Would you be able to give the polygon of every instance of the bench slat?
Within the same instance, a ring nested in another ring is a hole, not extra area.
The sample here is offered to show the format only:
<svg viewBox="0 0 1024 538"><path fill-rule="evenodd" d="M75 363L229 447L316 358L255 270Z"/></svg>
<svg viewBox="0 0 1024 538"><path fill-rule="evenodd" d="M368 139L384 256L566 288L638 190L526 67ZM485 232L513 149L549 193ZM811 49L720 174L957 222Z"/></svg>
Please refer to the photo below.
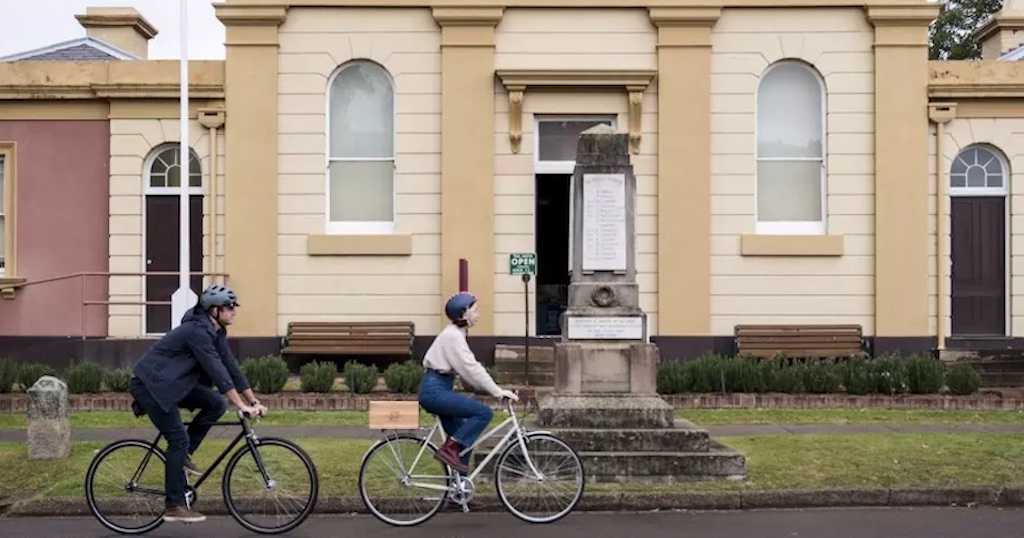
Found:
<svg viewBox="0 0 1024 538"><path fill-rule="evenodd" d="M862 329L859 325L843 324L800 325L767 324L763 325L736 325L735 330L735 340L738 354L760 358L769 357L781 352L791 357L823 357L856 355L862 351Z"/></svg>
<svg viewBox="0 0 1024 538"><path fill-rule="evenodd" d="M375 355L403 355L411 353L414 340L415 325L411 322L344 322L315 321L311 322L290 322L281 353L320 355L341 355L352 354Z"/></svg>

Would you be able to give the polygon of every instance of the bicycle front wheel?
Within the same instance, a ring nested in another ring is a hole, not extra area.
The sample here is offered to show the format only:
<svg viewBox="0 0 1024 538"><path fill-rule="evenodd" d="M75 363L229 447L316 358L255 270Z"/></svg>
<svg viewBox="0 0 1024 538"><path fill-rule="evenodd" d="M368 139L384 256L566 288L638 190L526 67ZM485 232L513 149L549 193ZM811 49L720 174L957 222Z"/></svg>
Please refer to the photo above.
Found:
<svg viewBox="0 0 1024 538"><path fill-rule="evenodd" d="M230 514L239 524L251 531L263 534L277 534L291 531L300 525L314 510L318 495L318 475L312 460L304 450L296 444L284 439L265 437L257 440L255 446L247 444L232 455L226 467L222 482L224 500Z"/></svg>
<svg viewBox="0 0 1024 538"><path fill-rule="evenodd" d="M582 497L585 483L585 474L582 462L576 451L556 436L546 433L526 433L521 444L518 438L513 438L499 457L495 470L495 483L498 496L505 507L514 515L524 521L532 523L550 523L561 519L573 510Z"/></svg>
<svg viewBox="0 0 1024 538"><path fill-rule="evenodd" d="M122 440L113 442L100 450L92 460L85 477L85 496L90 510L100 523L109 529L122 534L141 534L154 530L162 524L165 507L165 455L159 448L146 441L138 440Z"/></svg>
<svg viewBox="0 0 1024 538"><path fill-rule="evenodd" d="M421 438L406 434L389 435L371 447L363 458L359 475L359 491L365 506L381 521L394 526L413 526L427 521L437 513L447 500L450 486L449 467L434 458L437 448Z"/></svg>

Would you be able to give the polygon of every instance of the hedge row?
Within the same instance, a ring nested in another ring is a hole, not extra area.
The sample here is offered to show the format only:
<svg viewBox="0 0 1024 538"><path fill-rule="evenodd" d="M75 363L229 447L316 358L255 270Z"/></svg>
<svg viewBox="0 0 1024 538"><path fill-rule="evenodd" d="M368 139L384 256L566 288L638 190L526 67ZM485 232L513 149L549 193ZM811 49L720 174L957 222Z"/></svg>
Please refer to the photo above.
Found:
<svg viewBox="0 0 1024 538"><path fill-rule="evenodd" d="M981 377L972 366L960 363L948 368L939 359L921 355L902 356L895 354L871 358L858 357L847 359L792 359L781 354L767 360L706 354L698 358L684 362L665 362L660 365L657 374L657 391L662 394L727 392L754 393L845 393L858 395L875 394L934 394L946 391L955 395L974 394L981 386ZM10 359L0 359L0 393L28 390L42 375L58 376L66 381L70 393L127 392L131 372L126 367L110 371L93 362L74 362L59 376L52 367L37 363L18 363ZM278 354L241 360L241 367L256 392L266 394L281 392L291 376L286 363ZM420 363L411 360L387 366L382 375L388 393L416 393L424 371ZM333 391L338 373L337 366L332 361L313 361L302 366L299 375L301 392L327 393ZM376 390L381 374L376 366L348 361L341 372L348 393L366 394ZM488 372L501 384L500 377L489 367ZM467 390L460 380L456 382L456 390Z"/></svg>
<svg viewBox="0 0 1024 538"><path fill-rule="evenodd" d="M856 395L879 394L936 394L946 390L953 395L967 395L975 392L981 387L981 377L971 365L960 363L949 368L939 359L922 355L903 357L898 354L890 354L874 358L856 357L845 359L796 359L780 354L768 359L759 359L744 357L728 357L712 354L705 355L685 362L667 362L660 365L657 374L657 389L660 394L728 392L751 393L809 393L822 394L843 392Z"/></svg>
<svg viewBox="0 0 1024 538"><path fill-rule="evenodd" d="M69 393L75 394L103 392L104 390L112 392L128 392L131 369L125 368L108 371L96 363L87 361L73 363L60 375L50 366L39 363L20 363L8 358L1 358L0 363L0 394L12 392L16 390L23 392L28 390L41 377L47 375L61 378L67 383Z"/></svg>

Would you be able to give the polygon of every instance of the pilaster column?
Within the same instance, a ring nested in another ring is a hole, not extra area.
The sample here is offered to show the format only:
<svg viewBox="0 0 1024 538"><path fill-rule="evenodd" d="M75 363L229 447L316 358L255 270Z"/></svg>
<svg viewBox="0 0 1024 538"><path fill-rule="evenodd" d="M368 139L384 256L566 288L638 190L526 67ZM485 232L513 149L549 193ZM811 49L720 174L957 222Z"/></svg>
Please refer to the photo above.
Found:
<svg viewBox="0 0 1024 538"><path fill-rule="evenodd" d="M442 304L452 294L458 291L459 258L466 258L469 262L469 287L480 299L481 320L474 330L475 334L494 335L494 283L495 279L494 216L494 143L495 28L504 13L502 7L484 8L435 7L432 14L442 29L441 58L442 71L441 206L441 276Z"/></svg>
<svg viewBox="0 0 1024 538"><path fill-rule="evenodd" d="M928 25L938 14L939 6L934 5L867 7L867 18L875 27L874 51L875 109L875 337L930 338L928 320L928 160ZM876 352L894 351L903 344L876 340Z"/></svg>
<svg viewBox="0 0 1024 538"><path fill-rule="evenodd" d="M277 244L278 238L277 216L278 170L278 27L286 18L286 6L217 4L215 8L217 16L226 27L225 95L227 115L233 118L231 127L225 130L225 199L224 262L229 285L237 291L244 310L232 327L231 336L277 336L278 274Z"/></svg>
<svg viewBox="0 0 1024 538"><path fill-rule="evenodd" d="M711 82L711 29L720 16L721 7L686 7L682 8L650 8L649 16L658 29L658 321L657 334L663 336L710 336L711 328Z"/></svg>

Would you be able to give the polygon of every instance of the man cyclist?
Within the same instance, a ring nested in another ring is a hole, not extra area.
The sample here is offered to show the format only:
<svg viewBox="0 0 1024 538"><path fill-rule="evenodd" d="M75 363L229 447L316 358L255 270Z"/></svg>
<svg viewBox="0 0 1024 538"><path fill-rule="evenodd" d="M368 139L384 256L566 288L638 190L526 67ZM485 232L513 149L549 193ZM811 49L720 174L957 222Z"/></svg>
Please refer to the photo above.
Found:
<svg viewBox="0 0 1024 538"><path fill-rule="evenodd" d="M186 471L197 475L202 473L191 461L190 456L197 449L212 426L228 410L224 396L241 411L251 416L266 414L266 409L257 399L227 344L227 326L234 321L238 301L234 290L214 283L202 293L197 305L183 316L181 324L154 343L146 353L135 362L130 387L133 398L167 440L165 483L166 492L164 521L197 522L205 520L205 515L188 508L185 501ZM178 408L199 409L188 429L183 424ZM248 403L239 397L240 391ZM210 385L215 385L219 392L213 390Z"/></svg>
<svg viewBox="0 0 1024 538"><path fill-rule="evenodd" d="M507 398L518 401L517 394L498 386L483 366L477 360L468 345L466 337L468 329L477 323L479 314L476 297L469 292L461 292L452 296L446 303L445 314L451 322L437 336L425 354L423 361L425 369L419 389L418 399L421 406L430 413L437 415L448 438L437 454L437 458L463 474L468 473L469 453L460 458L459 453L474 443L492 419L493 411L484 403L452 390L456 373L470 385L497 398Z"/></svg>

